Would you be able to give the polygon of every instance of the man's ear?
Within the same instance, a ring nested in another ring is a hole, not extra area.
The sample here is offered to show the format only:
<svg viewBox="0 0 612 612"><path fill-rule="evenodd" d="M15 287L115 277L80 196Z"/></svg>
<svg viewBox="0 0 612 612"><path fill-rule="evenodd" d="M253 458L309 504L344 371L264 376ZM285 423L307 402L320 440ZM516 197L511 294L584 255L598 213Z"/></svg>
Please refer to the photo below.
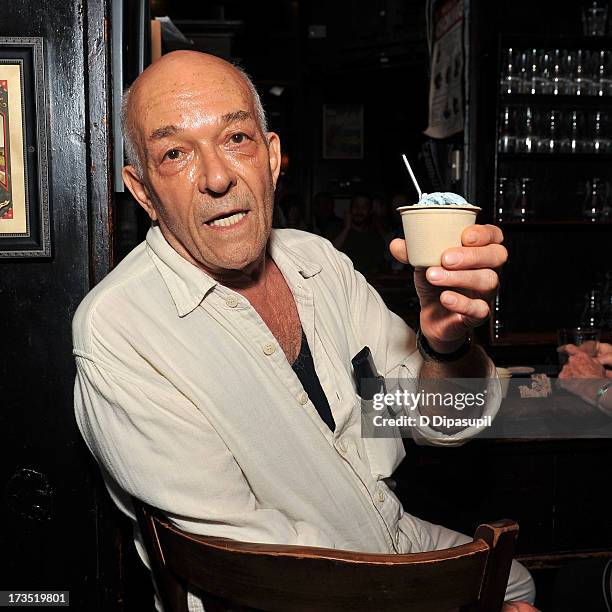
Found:
<svg viewBox="0 0 612 612"><path fill-rule="evenodd" d="M270 167L273 179L273 183L275 187L281 168L281 148L279 136L273 132L268 132L266 136L268 144Z"/></svg>
<svg viewBox="0 0 612 612"><path fill-rule="evenodd" d="M130 165L122 167L122 175L124 182L136 200L148 214L152 221L157 221L157 213L151 201L147 190L141 179L139 177L134 167Z"/></svg>

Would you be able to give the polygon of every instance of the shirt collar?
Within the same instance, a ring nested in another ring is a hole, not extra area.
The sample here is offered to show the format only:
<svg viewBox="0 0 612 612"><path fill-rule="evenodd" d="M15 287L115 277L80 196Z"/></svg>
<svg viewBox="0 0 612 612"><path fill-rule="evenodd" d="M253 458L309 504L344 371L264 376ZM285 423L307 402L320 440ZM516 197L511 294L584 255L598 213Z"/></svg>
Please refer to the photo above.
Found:
<svg viewBox="0 0 612 612"><path fill-rule="evenodd" d="M217 284L215 280L203 271L185 259L167 242L157 224L153 224L148 231L146 238L148 251L164 282L174 302L179 318L187 315L199 305L205 297Z"/></svg>
<svg viewBox="0 0 612 612"><path fill-rule="evenodd" d="M181 256L165 239L158 225L154 223L148 231L146 238L147 249L165 284L173 300L179 317L183 317L193 311L206 297L218 283L213 278ZM297 271L305 280L321 272L321 265L316 262L308 260L287 245L284 241L281 232L272 230L268 245L269 254L283 272L285 269ZM281 260L283 265L278 265Z"/></svg>
<svg viewBox="0 0 612 612"><path fill-rule="evenodd" d="M283 231L272 230L268 245L268 251L270 255L283 272L285 267L279 264L279 259L288 269L292 269L299 272L302 277L306 279L318 274L322 268L319 263L309 260L286 244L283 238Z"/></svg>

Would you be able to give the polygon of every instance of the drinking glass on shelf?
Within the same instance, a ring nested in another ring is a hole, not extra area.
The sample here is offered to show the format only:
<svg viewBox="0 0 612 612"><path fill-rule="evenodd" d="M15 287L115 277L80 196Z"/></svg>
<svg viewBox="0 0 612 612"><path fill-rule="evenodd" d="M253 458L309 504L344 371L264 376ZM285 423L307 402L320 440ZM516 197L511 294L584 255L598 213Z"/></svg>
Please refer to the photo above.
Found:
<svg viewBox="0 0 612 612"><path fill-rule="evenodd" d="M521 49L517 55L517 61L519 84L519 93L524 94L529 93L530 89L530 79L531 57L531 52L526 49Z"/></svg>
<svg viewBox="0 0 612 612"><path fill-rule="evenodd" d="M590 53L586 50L580 49L575 52L574 87L574 95L591 95L593 86L593 82L590 64Z"/></svg>
<svg viewBox="0 0 612 612"><path fill-rule="evenodd" d="M555 109L551 109L545 112L541 124L541 128L540 137L537 143L537 152L542 153L556 153L560 152L562 143L562 131L561 112Z"/></svg>
<svg viewBox="0 0 612 612"><path fill-rule="evenodd" d="M501 223L509 220L510 216L512 200L512 192L513 188L512 181L506 177L498 177L496 194L495 211L495 218L497 223Z"/></svg>
<svg viewBox="0 0 612 612"><path fill-rule="evenodd" d="M593 288L586 293L584 298L583 307L580 319L580 327L588 329L598 328L601 324L602 314L601 304L602 298L600 290Z"/></svg>
<svg viewBox="0 0 612 612"><path fill-rule="evenodd" d="M548 93L548 89L551 64L551 57L549 53L541 49L532 48L529 52L529 72L528 76L529 80L527 93L534 95Z"/></svg>
<svg viewBox="0 0 612 612"><path fill-rule="evenodd" d="M564 124L563 135L561 139L560 151L563 153L571 153L575 154L584 152L585 148L585 124L586 122L584 112L579 110L568 110L563 115L563 122Z"/></svg>
<svg viewBox="0 0 612 612"><path fill-rule="evenodd" d="M536 149L537 141L536 114L531 106L518 108L516 120L516 129L515 150L519 153L533 153Z"/></svg>
<svg viewBox="0 0 612 612"><path fill-rule="evenodd" d="M528 177L523 177L516 180L516 194L514 198L511 214L512 221L523 223L532 217L531 200L531 190L533 179Z"/></svg>
<svg viewBox="0 0 612 612"><path fill-rule="evenodd" d="M554 95L561 95L565 93L565 76L563 60L564 62L564 55L560 49L554 49L551 56L550 75L549 79L550 83L550 93Z"/></svg>
<svg viewBox="0 0 612 612"><path fill-rule="evenodd" d="M592 91L593 95L602 96L608 96L612 95L612 55L611 51L602 50L592 53L593 77L593 86Z"/></svg>
<svg viewBox="0 0 612 612"><path fill-rule="evenodd" d="M588 131L589 145L589 152L600 154L610 153L612 150L612 140L610 139L609 122L608 114L600 110L597 110L590 113L589 118L589 127Z"/></svg>
<svg viewBox="0 0 612 612"><path fill-rule="evenodd" d="M508 106L503 107L500 119L499 130L498 151L504 153L509 153L514 152L515 148L516 134L516 110Z"/></svg>
<svg viewBox="0 0 612 612"><path fill-rule="evenodd" d="M501 79L500 83L501 93L510 95L520 93L521 82L518 63L519 52L514 48L505 48L503 54Z"/></svg>
<svg viewBox="0 0 612 612"><path fill-rule="evenodd" d="M562 65L563 69L563 77L562 81L563 89L563 94L568 95L574 95L576 92L576 85L575 81L577 60L576 51L572 50L564 50Z"/></svg>
<svg viewBox="0 0 612 612"><path fill-rule="evenodd" d="M605 272L604 281L602 286L601 309L601 315L602 327L608 330L612 330L612 271Z"/></svg>
<svg viewBox="0 0 612 612"><path fill-rule="evenodd" d="M586 36L595 36L600 37L605 35L608 12L608 5L600 0L595 0L582 8L582 16L583 34Z"/></svg>
<svg viewBox="0 0 612 612"><path fill-rule="evenodd" d="M502 309L501 300L499 292L495 296L493 311L493 324L494 338L499 339L503 335L504 331L504 324L502 316Z"/></svg>
<svg viewBox="0 0 612 612"><path fill-rule="evenodd" d="M553 87L552 83L553 61L553 55L551 50L545 49L540 50L541 56L540 64L541 74L541 78L539 82L539 93L546 95L551 94Z"/></svg>
<svg viewBox="0 0 612 612"><path fill-rule="evenodd" d="M589 179L579 186L578 193L584 193L584 199L582 209L583 218L588 221L595 223L602 219L609 195L609 183L598 177L594 177Z"/></svg>

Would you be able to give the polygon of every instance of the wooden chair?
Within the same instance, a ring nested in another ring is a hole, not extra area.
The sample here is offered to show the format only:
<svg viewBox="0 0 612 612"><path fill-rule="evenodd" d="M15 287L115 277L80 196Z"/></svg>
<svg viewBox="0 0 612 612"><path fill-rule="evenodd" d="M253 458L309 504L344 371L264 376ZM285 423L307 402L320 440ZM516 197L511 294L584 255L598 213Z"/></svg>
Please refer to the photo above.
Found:
<svg viewBox="0 0 612 612"><path fill-rule="evenodd" d="M298 612L348 611L391 612L448 612L456 609L484 612L498 612L502 606L519 525L509 520L479 526L472 543L440 551L410 554L372 554L301 546L257 544L189 534L176 528L157 510L135 502L137 516L165 612L187 612L187 588L202 598L206 612L235 612L243 610Z"/></svg>

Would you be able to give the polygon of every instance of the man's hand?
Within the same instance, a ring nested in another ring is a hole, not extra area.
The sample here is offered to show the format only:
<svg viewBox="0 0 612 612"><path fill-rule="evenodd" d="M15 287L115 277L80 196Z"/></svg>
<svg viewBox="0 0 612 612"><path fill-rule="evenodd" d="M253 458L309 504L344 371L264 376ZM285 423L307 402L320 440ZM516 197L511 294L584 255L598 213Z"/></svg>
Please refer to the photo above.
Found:
<svg viewBox="0 0 612 612"><path fill-rule="evenodd" d="M600 343L598 349L596 358L598 362L602 365L606 367L612 368L612 344L606 343ZM607 370L606 374L609 378L612 377L612 370Z"/></svg>
<svg viewBox="0 0 612 612"><path fill-rule="evenodd" d="M558 377L558 384L564 389L580 397L589 404L597 406L597 391L608 374L604 367L597 358L592 357L578 347L572 344L568 344L561 347L569 356L568 362L563 367Z"/></svg>
<svg viewBox="0 0 612 612"><path fill-rule="evenodd" d="M569 355L568 361L563 367L559 375L559 379L600 379L606 377L606 371L601 362L601 357L594 358L573 344L568 344L560 348Z"/></svg>
<svg viewBox="0 0 612 612"><path fill-rule="evenodd" d="M495 295L499 282L497 270L507 261L507 249L502 245L503 235L501 229L493 225L472 225L462 232L462 247L447 249L442 255L442 266L415 270L414 279L421 306L420 321L421 330L434 350L442 353L455 351L464 341L471 330L485 322L490 313L489 303ZM390 249L394 257L403 263L408 263L405 240L397 239L391 242Z"/></svg>

